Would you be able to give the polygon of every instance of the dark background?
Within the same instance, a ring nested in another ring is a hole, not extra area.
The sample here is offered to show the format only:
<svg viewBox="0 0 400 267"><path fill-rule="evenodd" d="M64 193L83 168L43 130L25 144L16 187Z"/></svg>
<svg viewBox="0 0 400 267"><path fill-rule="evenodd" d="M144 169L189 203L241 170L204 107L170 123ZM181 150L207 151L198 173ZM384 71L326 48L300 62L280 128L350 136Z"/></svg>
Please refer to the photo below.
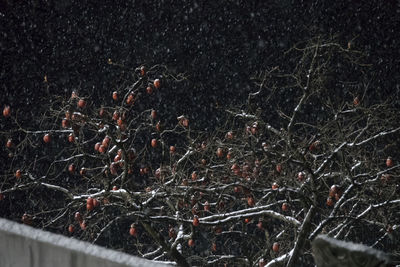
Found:
<svg viewBox="0 0 400 267"><path fill-rule="evenodd" d="M107 64L108 58L129 68L134 68L141 65L165 64L172 72L184 72L189 80L178 87L163 87L170 99L165 99L177 115L190 113L192 124L201 128L213 126L220 118L215 106L231 106L243 103L248 93L255 90L255 86L249 78L257 72L276 66L289 71L297 64L289 58L282 59L282 53L298 43L319 35L334 37L344 48L351 39L354 48L366 53L368 63L372 64L370 79L374 82L367 93L384 98L399 99L400 37L400 1L301 1L297 0L255 1L75 1L6 1L2 0L0 6L0 105L9 104L23 111L34 111L54 95L69 95L72 90L78 90L81 95L90 96L92 100L100 102L111 98L111 94L127 77L126 69ZM50 86L44 85L42 78L48 76ZM214 117L209 112L216 112Z"/></svg>

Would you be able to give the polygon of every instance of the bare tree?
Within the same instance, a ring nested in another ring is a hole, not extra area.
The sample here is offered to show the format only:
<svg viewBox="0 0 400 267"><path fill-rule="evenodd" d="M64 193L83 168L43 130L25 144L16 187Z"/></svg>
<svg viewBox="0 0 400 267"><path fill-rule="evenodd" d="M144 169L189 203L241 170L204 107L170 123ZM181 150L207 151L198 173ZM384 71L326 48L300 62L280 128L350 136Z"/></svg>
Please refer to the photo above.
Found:
<svg viewBox="0 0 400 267"><path fill-rule="evenodd" d="M367 94L370 83L366 77L368 65L363 62L362 52L317 38L288 51L287 56L299 63L290 74L276 67L256 74L254 80L258 90L250 94L243 108L227 108L224 124L213 132L203 132L192 128L189 114L176 114L176 125L165 125L162 118L172 114L157 114L166 104L162 98L163 87L185 80L183 76L173 76L165 66L139 67L133 71L134 83L124 83L112 93L112 104L101 104L74 91L69 98L57 97L41 118L37 129L28 129L18 123L18 113L5 114L10 128L4 133L8 157L0 188L0 204L5 210L0 215L48 230L54 231L158 261L168 262L173 261L182 266L197 265L205 266L239 263L244 266L296 266L312 262L310 243L320 232L337 238L364 243L391 253L398 253L398 241L392 237L398 235L400 198L398 182L400 165L397 151L400 128L396 106L391 100L383 101Z"/></svg>

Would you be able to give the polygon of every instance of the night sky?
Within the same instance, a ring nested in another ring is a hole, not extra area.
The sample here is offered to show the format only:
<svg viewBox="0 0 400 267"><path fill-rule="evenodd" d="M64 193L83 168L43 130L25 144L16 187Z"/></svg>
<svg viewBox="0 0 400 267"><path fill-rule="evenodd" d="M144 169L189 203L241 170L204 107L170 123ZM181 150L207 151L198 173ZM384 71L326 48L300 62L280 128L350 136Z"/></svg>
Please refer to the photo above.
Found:
<svg viewBox="0 0 400 267"><path fill-rule="evenodd" d="M141 65L165 64L173 73L184 73L188 80L177 88L166 88L171 99L166 101L174 106L176 114L189 113L199 126L206 127L218 121L216 106L230 106L243 104L248 93L255 90L254 82L249 79L258 72L277 66L283 71L291 72L297 61L281 57L291 47L316 36L335 40L345 48L350 40L353 48L362 51L366 56L366 61L372 66L368 78L372 83L370 93L399 100L400 32L400 1L196 1L1 1L0 8L0 83L1 89L0 103L34 110L33 104L42 103L55 95L69 95L73 89L100 102L111 96L111 92L125 80L127 69L133 69ZM125 67L110 66L106 63L109 58ZM47 74L50 87L43 86L43 78ZM213 117L203 116L209 112L216 112Z"/></svg>

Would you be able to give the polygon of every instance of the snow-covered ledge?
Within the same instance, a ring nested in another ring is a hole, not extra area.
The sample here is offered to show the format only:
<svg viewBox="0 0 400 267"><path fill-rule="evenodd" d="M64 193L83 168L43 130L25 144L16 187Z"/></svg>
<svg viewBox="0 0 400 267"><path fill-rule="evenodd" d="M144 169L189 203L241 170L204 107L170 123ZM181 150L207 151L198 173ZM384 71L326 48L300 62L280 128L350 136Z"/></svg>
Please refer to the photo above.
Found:
<svg viewBox="0 0 400 267"><path fill-rule="evenodd" d="M0 218L0 266L5 267L84 267L119 267L134 266L139 267L160 266L170 266L165 264L159 263L136 257L123 253L101 247L85 242L33 228L22 224Z"/></svg>

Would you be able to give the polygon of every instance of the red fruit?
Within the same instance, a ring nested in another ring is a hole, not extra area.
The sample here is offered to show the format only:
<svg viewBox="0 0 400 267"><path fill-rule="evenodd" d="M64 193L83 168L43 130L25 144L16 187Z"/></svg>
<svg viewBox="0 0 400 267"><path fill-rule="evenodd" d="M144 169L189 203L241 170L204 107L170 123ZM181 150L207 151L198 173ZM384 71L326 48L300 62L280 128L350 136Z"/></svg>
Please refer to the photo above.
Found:
<svg viewBox="0 0 400 267"><path fill-rule="evenodd" d="M279 187L279 186L276 182L272 184L272 188L273 190L277 190Z"/></svg>
<svg viewBox="0 0 400 267"><path fill-rule="evenodd" d="M107 148L109 145L111 139L109 139L111 138L107 136L103 139L102 144L103 146Z"/></svg>
<svg viewBox="0 0 400 267"><path fill-rule="evenodd" d="M158 132L162 131L161 130L161 123L159 122L158 121L155 127Z"/></svg>
<svg viewBox="0 0 400 267"><path fill-rule="evenodd" d="M77 98L78 96L77 92L76 91L72 91L71 96L72 100L73 98Z"/></svg>
<svg viewBox="0 0 400 267"><path fill-rule="evenodd" d="M326 202L327 206L333 206L334 202L332 198L333 197L328 197Z"/></svg>
<svg viewBox="0 0 400 267"><path fill-rule="evenodd" d="M389 174L383 174L381 177L381 182L385 183L389 182L389 181L391 177Z"/></svg>
<svg viewBox="0 0 400 267"><path fill-rule="evenodd" d="M21 221L25 224L30 225L32 224L32 216L26 213L24 213L21 219L23 220Z"/></svg>
<svg viewBox="0 0 400 267"><path fill-rule="evenodd" d="M231 169L232 171L240 169L239 165L235 163L231 166Z"/></svg>
<svg viewBox="0 0 400 267"><path fill-rule="evenodd" d="M280 252L279 251L280 246L278 242L274 242L272 248L272 250L276 253Z"/></svg>
<svg viewBox="0 0 400 267"><path fill-rule="evenodd" d="M216 226L213 228L215 232L216 233L218 234L221 233L223 229L221 228L223 227L217 226Z"/></svg>
<svg viewBox="0 0 400 267"><path fill-rule="evenodd" d="M105 112L104 108L100 108L99 112L99 116L102 117L103 117Z"/></svg>
<svg viewBox="0 0 400 267"><path fill-rule="evenodd" d="M75 137L73 133L70 133L68 137L68 141L71 143L74 143L75 139Z"/></svg>
<svg viewBox="0 0 400 267"><path fill-rule="evenodd" d="M277 164L276 166L276 170L279 174L282 170L282 165L281 164Z"/></svg>
<svg viewBox="0 0 400 267"><path fill-rule="evenodd" d="M72 174L74 174L76 169L76 166L74 164L70 164L68 168L68 171Z"/></svg>
<svg viewBox="0 0 400 267"><path fill-rule="evenodd" d="M289 208L289 206L285 201L282 205L282 209L283 211L287 211Z"/></svg>
<svg viewBox="0 0 400 267"><path fill-rule="evenodd" d="M235 194L236 193L240 193L242 190L241 186L235 186L234 189Z"/></svg>
<svg viewBox="0 0 400 267"><path fill-rule="evenodd" d="M11 112L10 107L11 106L6 105L3 110L3 116L5 117L9 117Z"/></svg>
<svg viewBox="0 0 400 267"><path fill-rule="evenodd" d="M268 144L266 142L262 142L262 146L264 151L267 151L268 149Z"/></svg>
<svg viewBox="0 0 400 267"><path fill-rule="evenodd" d="M207 161L205 159L201 159L201 163L202 165L206 165Z"/></svg>
<svg viewBox="0 0 400 267"><path fill-rule="evenodd" d="M82 120L82 118L81 114L74 112L71 117L71 120L74 121Z"/></svg>
<svg viewBox="0 0 400 267"><path fill-rule="evenodd" d="M159 79L155 79L153 83L155 88L159 89L161 87L161 83Z"/></svg>
<svg viewBox="0 0 400 267"><path fill-rule="evenodd" d="M193 239L189 239L188 242L189 247L193 247L194 245L195 244Z"/></svg>
<svg viewBox="0 0 400 267"><path fill-rule="evenodd" d="M71 223L68 228L69 233L73 234L71 233L73 233L75 229L73 225Z"/></svg>
<svg viewBox="0 0 400 267"><path fill-rule="evenodd" d="M121 116L119 116L119 112L117 110L113 112L113 114L112 119L116 121L117 120L119 120L117 119Z"/></svg>
<svg viewBox="0 0 400 267"><path fill-rule="evenodd" d="M210 205L208 201L206 201L204 205L204 211L210 211Z"/></svg>
<svg viewBox="0 0 400 267"><path fill-rule="evenodd" d="M116 155L114 158L114 162L117 162L121 160L121 156L120 155Z"/></svg>
<svg viewBox="0 0 400 267"><path fill-rule="evenodd" d="M113 186L112 190L115 191L119 190L118 189L118 187L117 186Z"/></svg>
<svg viewBox="0 0 400 267"><path fill-rule="evenodd" d="M191 175L192 180L195 181L197 180L198 175L196 171L193 171Z"/></svg>
<svg viewBox="0 0 400 267"><path fill-rule="evenodd" d="M157 115L157 112L154 110L152 110L151 113L151 117L152 119L156 119Z"/></svg>
<svg viewBox="0 0 400 267"><path fill-rule="evenodd" d="M94 207L98 207L100 204L100 203L95 197L93 200L93 205Z"/></svg>
<svg viewBox="0 0 400 267"><path fill-rule="evenodd" d="M93 203L89 204L88 202L86 206L88 212L89 211L90 211L94 209L94 207Z"/></svg>
<svg viewBox="0 0 400 267"><path fill-rule="evenodd" d="M192 206L196 205L197 201L197 199L193 194L191 197L191 204Z"/></svg>
<svg viewBox="0 0 400 267"><path fill-rule="evenodd" d="M86 221L82 221L81 223L80 221L80 226L82 230L86 230L87 226L87 225Z"/></svg>
<svg viewBox="0 0 400 267"><path fill-rule="evenodd" d="M152 139L151 142L151 146L154 148L158 147L157 146L157 140L156 139Z"/></svg>
<svg viewBox="0 0 400 267"><path fill-rule="evenodd" d="M229 140L233 139L234 135L233 137L233 133L234 132L230 131L228 133L227 131L226 138L226 139L230 139Z"/></svg>
<svg viewBox="0 0 400 267"><path fill-rule="evenodd" d="M100 145L98 151L101 153L105 153L106 149L107 148L103 145Z"/></svg>
<svg viewBox="0 0 400 267"><path fill-rule="evenodd" d="M189 126L189 120L187 118L183 118L181 121L182 126L187 127Z"/></svg>
<svg viewBox="0 0 400 267"><path fill-rule="evenodd" d="M242 173L240 169L235 169L234 172L235 175L238 176L242 176Z"/></svg>
<svg viewBox="0 0 400 267"><path fill-rule="evenodd" d="M129 105L133 105L135 100L135 98L133 94L129 94L129 95L126 100L126 103Z"/></svg>
<svg viewBox="0 0 400 267"><path fill-rule="evenodd" d="M334 197L334 196L338 191L338 186L336 185L332 185L329 191L329 197Z"/></svg>
<svg viewBox="0 0 400 267"><path fill-rule="evenodd" d="M200 205L196 204L192 207L192 211L191 209L193 215L194 215L198 214L198 210L199 206Z"/></svg>
<svg viewBox="0 0 400 267"><path fill-rule="evenodd" d="M304 181L305 177L306 177L305 172L299 172L297 176L297 179L300 181Z"/></svg>
<svg viewBox="0 0 400 267"><path fill-rule="evenodd" d="M246 223L246 224L251 222L251 219L249 218L245 218L244 222Z"/></svg>
<svg viewBox="0 0 400 267"><path fill-rule="evenodd" d="M83 166L80 170L80 174L81 176L85 176L86 174L86 168L83 168Z"/></svg>
<svg viewBox="0 0 400 267"><path fill-rule="evenodd" d="M265 229L263 228L263 224L262 221L259 221L257 225L257 227L261 230Z"/></svg>
<svg viewBox="0 0 400 267"><path fill-rule="evenodd" d="M232 157L232 153L229 151L226 156L229 161Z"/></svg>
<svg viewBox="0 0 400 267"><path fill-rule="evenodd" d="M121 132L125 132L127 128L126 129L127 126L125 122L120 126L120 128ZM121 139L126 139L127 138L126 134L122 134L121 137Z"/></svg>
<svg viewBox="0 0 400 267"><path fill-rule="evenodd" d="M62 127L64 128L68 128L70 125L69 120L66 118L65 117L62 121Z"/></svg>
<svg viewBox="0 0 400 267"><path fill-rule="evenodd" d="M118 165L114 162L110 164L110 173L113 175L117 175L117 171Z"/></svg>
<svg viewBox="0 0 400 267"><path fill-rule="evenodd" d="M51 135L49 134L45 134L43 138L43 141L46 143L50 143L51 141Z"/></svg>
<svg viewBox="0 0 400 267"><path fill-rule="evenodd" d="M104 137L103 142L101 144L105 146L106 144L108 146L110 144L111 138L107 135L108 136Z"/></svg>
<svg viewBox="0 0 400 267"><path fill-rule="evenodd" d="M155 173L155 177L158 179L162 178L161 177L161 169L159 168L157 169L156 169Z"/></svg>
<svg viewBox="0 0 400 267"><path fill-rule="evenodd" d="M97 142L94 147L95 150L98 151L99 151L99 149L101 145L101 143L99 142Z"/></svg>
<svg viewBox="0 0 400 267"><path fill-rule="evenodd" d="M88 197L87 200L87 204L93 205L93 198L92 197Z"/></svg>
<svg viewBox="0 0 400 267"><path fill-rule="evenodd" d="M12 139L8 139L6 145L7 148L11 148L13 146Z"/></svg>
<svg viewBox="0 0 400 267"><path fill-rule="evenodd" d="M207 143L206 142L202 142L201 147L202 150L206 150L207 146Z"/></svg>
<svg viewBox="0 0 400 267"><path fill-rule="evenodd" d="M114 91L112 95L113 100L117 101L118 99L118 92L116 91Z"/></svg>
<svg viewBox="0 0 400 267"><path fill-rule="evenodd" d="M309 151L312 152L318 148L320 144L320 141L316 140L318 141L313 142L309 147Z"/></svg>
<svg viewBox="0 0 400 267"><path fill-rule="evenodd" d="M130 228L129 233L131 236L137 236L137 230L135 226L135 224L132 224Z"/></svg>
<svg viewBox="0 0 400 267"><path fill-rule="evenodd" d="M217 157L222 158L223 156L223 149L222 148L218 148L216 153L217 155Z"/></svg>
<svg viewBox="0 0 400 267"><path fill-rule="evenodd" d="M125 123L124 122L120 117L117 121L117 125L120 127L123 127L121 126Z"/></svg>
<svg viewBox="0 0 400 267"><path fill-rule="evenodd" d="M80 108L84 108L86 105L86 101L84 99L80 99L78 102L78 107Z"/></svg>
<svg viewBox="0 0 400 267"><path fill-rule="evenodd" d="M81 212L76 212L74 216L75 220L79 222L82 222L82 217L80 213Z"/></svg>
<svg viewBox="0 0 400 267"><path fill-rule="evenodd" d="M248 172L250 169L250 167L247 163L243 165L243 171Z"/></svg>
<svg viewBox="0 0 400 267"><path fill-rule="evenodd" d="M248 197L247 200L248 205L251 207L253 207L255 204L254 198L252 197Z"/></svg>
<svg viewBox="0 0 400 267"><path fill-rule="evenodd" d="M135 149L131 148L128 152L128 159L132 161L133 160L136 158L136 153Z"/></svg>
<svg viewBox="0 0 400 267"><path fill-rule="evenodd" d="M313 142L309 147L309 151L311 152L315 150L316 147L315 146Z"/></svg>
<svg viewBox="0 0 400 267"><path fill-rule="evenodd" d="M176 232L174 228L172 227L170 227L169 230L169 237L171 238L175 238L176 236Z"/></svg>
<svg viewBox="0 0 400 267"><path fill-rule="evenodd" d="M195 216L193 220L193 224L194 226L198 226L199 224L199 220L197 216Z"/></svg>
<svg viewBox="0 0 400 267"><path fill-rule="evenodd" d="M151 86L148 86L146 89L147 94L152 94L153 90Z"/></svg>
<svg viewBox="0 0 400 267"><path fill-rule="evenodd" d="M22 177L22 173L21 170L18 169L15 174L15 176L18 180L19 179Z"/></svg>
<svg viewBox="0 0 400 267"><path fill-rule="evenodd" d="M358 106L360 102L360 101L358 97L355 97L353 101L354 106Z"/></svg>
<svg viewBox="0 0 400 267"><path fill-rule="evenodd" d="M143 76L146 74L146 70L145 66L141 66L140 71L140 75Z"/></svg>
<svg viewBox="0 0 400 267"><path fill-rule="evenodd" d="M392 167L393 165L393 159L390 157L388 157L386 161L386 166L388 167Z"/></svg>
<svg viewBox="0 0 400 267"><path fill-rule="evenodd" d="M267 264L266 263L264 259L260 259L259 262L259 267L263 267Z"/></svg>
<svg viewBox="0 0 400 267"><path fill-rule="evenodd" d="M173 154L177 151L176 150L175 146L170 146L170 153Z"/></svg>

